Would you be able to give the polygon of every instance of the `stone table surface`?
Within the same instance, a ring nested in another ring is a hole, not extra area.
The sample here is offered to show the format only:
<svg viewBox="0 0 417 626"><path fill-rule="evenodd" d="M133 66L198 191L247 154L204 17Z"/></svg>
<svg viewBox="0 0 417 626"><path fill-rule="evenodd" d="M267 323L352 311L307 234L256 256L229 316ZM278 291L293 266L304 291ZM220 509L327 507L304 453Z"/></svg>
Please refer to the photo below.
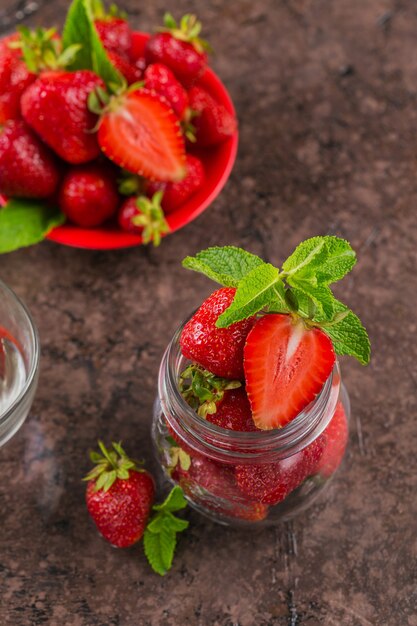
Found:
<svg viewBox="0 0 417 626"><path fill-rule="evenodd" d="M164 241L160 249L133 249L111 253L82 251L47 243L1 257L0 275L28 304L38 324L42 343L42 368L38 393L29 418L17 436L0 451L1 482L0 585L0 625L101 626L417 626L416 563L417 476L416 449L417 327L416 228L417 170L417 10L413 0L210 0L205 2L158 0L142 3L126 0L124 6L142 30L152 29L167 8L177 14L198 10L216 52L212 63L234 96L240 122L240 148L235 168L223 193L196 222ZM82 476L88 467L87 451L98 438L123 439L138 457L151 461L149 428L159 362L164 349L178 323L213 287L205 278L181 270L181 258L209 245L237 244L279 264L301 239L326 232L350 239L360 258L354 273L337 291L361 317L369 330L373 346L372 364L366 370L349 358L342 366L352 403L351 440L345 464L325 496L309 512L282 526L254 534L225 529L189 512L190 530L181 538L172 572L163 579L150 572L140 548L113 550L95 532L85 510ZM0 2L0 18L6 25L18 19L29 25L62 23L66 1Z"/></svg>

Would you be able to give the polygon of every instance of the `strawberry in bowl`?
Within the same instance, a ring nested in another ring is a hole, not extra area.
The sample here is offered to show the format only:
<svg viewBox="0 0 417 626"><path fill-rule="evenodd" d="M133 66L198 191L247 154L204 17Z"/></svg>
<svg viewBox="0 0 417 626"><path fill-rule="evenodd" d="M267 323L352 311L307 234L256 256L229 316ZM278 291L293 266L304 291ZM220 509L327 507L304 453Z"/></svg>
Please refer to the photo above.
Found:
<svg viewBox="0 0 417 626"><path fill-rule="evenodd" d="M179 229L197 217L217 196L228 179L236 156L238 137L235 110L226 89L208 65L207 45L199 36L201 25L193 15L185 15L178 26L170 14L165 16L165 27L152 35L132 30L126 17L112 7L108 13L100 2L73 0L61 36L53 29L32 32L25 28L3 41L0 47L0 82L10 96L0 99L0 166L4 180L11 178L21 181L22 188L0 183L0 254L47 238L65 245L95 249L123 248L151 242L157 245L165 235ZM25 124L25 131L56 173L57 182L49 195L43 190L52 188L50 177L45 182L26 180L30 165L23 155L18 164L11 162L7 126L18 120ZM84 182L68 201L69 180L80 179L80 167L93 172L112 171L110 192L99 175L90 176L88 189ZM149 218L149 210L142 211L146 198L152 199L157 191L160 195L161 219ZM13 238L16 220L20 225L21 237ZM109 202L102 200L109 191ZM33 194L38 187L42 193Z"/></svg>
<svg viewBox="0 0 417 626"><path fill-rule="evenodd" d="M159 462L166 475L181 487L192 506L215 521L233 525L274 524L291 517L308 506L329 482L342 462L348 441L349 401L341 380L338 355L351 355L365 366L370 360L370 344L366 331L357 317L349 308L334 297L329 285L344 277L356 264L356 256L348 241L332 236L322 236L303 241L279 268L244 250L230 246L210 248L184 260L184 267L204 274L220 285L177 331L166 351L160 367L158 401L155 406L153 433Z"/></svg>

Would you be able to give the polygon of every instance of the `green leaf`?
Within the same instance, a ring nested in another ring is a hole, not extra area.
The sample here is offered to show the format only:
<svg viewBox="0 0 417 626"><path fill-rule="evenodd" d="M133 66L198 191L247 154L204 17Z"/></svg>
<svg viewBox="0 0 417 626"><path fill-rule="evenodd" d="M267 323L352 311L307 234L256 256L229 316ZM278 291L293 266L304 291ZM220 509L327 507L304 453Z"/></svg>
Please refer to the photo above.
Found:
<svg viewBox="0 0 417 626"><path fill-rule="evenodd" d="M311 305L309 301L311 299L316 307L317 311L324 319L331 320L334 314L334 303L335 299L330 289L325 285L312 286L310 282L299 280L295 277L287 278L287 282L291 285L299 303L299 308L307 318L309 315ZM302 298L301 294L307 295L308 300Z"/></svg>
<svg viewBox="0 0 417 626"><path fill-rule="evenodd" d="M146 529L143 537L145 554L149 563L154 571L162 576L167 573L167 569L164 562L162 555L162 548L160 538L160 534L151 532L150 530Z"/></svg>
<svg viewBox="0 0 417 626"><path fill-rule="evenodd" d="M309 281L317 285L322 284L327 285L341 279L352 269L356 262L356 255L348 242L340 238L333 236L313 237L301 243L283 265L283 270L288 274L288 278L297 276L298 280Z"/></svg>
<svg viewBox="0 0 417 626"><path fill-rule="evenodd" d="M318 268L317 277L318 281L328 285L341 279L352 270L356 263L356 254L352 248L348 241L334 236L326 236L327 260Z"/></svg>
<svg viewBox="0 0 417 626"><path fill-rule="evenodd" d="M187 506L187 501L184 496L182 490L179 486L175 486L171 491L164 502L160 504L153 507L157 511L163 511L174 512L183 509Z"/></svg>
<svg viewBox="0 0 417 626"><path fill-rule="evenodd" d="M367 365L370 360L370 341L366 330L357 316L342 303L335 299L335 308L336 312L347 312L346 316L338 322L323 326L323 330L327 333L332 340L335 350L338 355L349 355L355 357L362 365Z"/></svg>
<svg viewBox="0 0 417 626"><path fill-rule="evenodd" d="M106 84L115 83L120 86L124 85L124 80L122 76L116 69L111 62L95 28L91 0L73 0L73 1L68 11L62 37L64 50L74 45L81 45L82 47L78 51L76 56L68 66L67 69L72 70L80 70L84 69L91 70L98 74L103 79Z"/></svg>
<svg viewBox="0 0 417 626"><path fill-rule="evenodd" d="M65 217L58 209L49 207L41 202L22 199L14 199L7 202L6 206L0 209L0 253L5 253L35 244L43 240L52 229L65 221Z"/></svg>
<svg viewBox="0 0 417 626"><path fill-rule="evenodd" d="M202 273L222 285L232 287L237 287L242 278L246 276L251 270L260 265L264 265L264 262L258 256L233 246L226 246L224 247L212 247L197 253L195 257L186 257L183 262L183 267Z"/></svg>
<svg viewBox="0 0 417 626"><path fill-rule="evenodd" d="M325 240L325 237L318 236L313 238L308 239L299 244L294 251L283 264L282 269L290 276L308 269L310 274L322 264L327 259L327 252Z"/></svg>
<svg viewBox="0 0 417 626"><path fill-rule="evenodd" d="M280 282L279 273L278 269L269 264L264 263L256 267L240 281L232 304L221 314L216 323L216 327L223 328L227 327L232 324L249 317L267 307L276 296L276 287Z"/></svg>

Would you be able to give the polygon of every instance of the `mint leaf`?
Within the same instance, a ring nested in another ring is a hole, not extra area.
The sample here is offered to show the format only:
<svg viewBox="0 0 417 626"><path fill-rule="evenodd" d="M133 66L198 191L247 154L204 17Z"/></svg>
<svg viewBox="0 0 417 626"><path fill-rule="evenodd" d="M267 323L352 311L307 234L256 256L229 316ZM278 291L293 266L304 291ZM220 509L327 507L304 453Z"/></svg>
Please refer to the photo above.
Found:
<svg viewBox="0 0 417 626"><path fill-rule="evenodd" d="M282 292L279 286L283 287L279 274L279 270L270 264L264 263L256 267L240 281L232 304L221 314L215 325L220 328L226 328L232 324L249 317L270 305Z"/></svg>
<svg viewBox="0 0 417 626"><path fill-rule="evenodd" d="M352 269L356 262L356 255L348 242L340 238L333 236L319 236L307 240L299 244L291 256L287 259L283 265L283 269L288 275L288 277L296 276L300 279L306 280L310 280L327 285L341 279Z"/></svg>
<svg viewBox="0 0 417 626"><path fill-rule="evenodd" d="M222 285L230 287L237 287L241 279L256 267L265 263L259 257L240 248L232 246L226 246L224 247L212 247L197 253L195 257L186 257L183 262L183 267L202 273Z"/></svg>
<svg viewBox="0 0 417 626"><path fill-rule="evenodd" d="M348 241L334 236L325 236L327 253L327 260L318 268L317 277L318 281L328 285L341 279L352 270L357 261L355 253Z"/></svg>
<svg viewBox="0 0 417 626"><path fill-rule="evenodd" d="M94 18L90 0L73 0L73 1L68 11L62 38L64 50L73 45L80 44L82 47L78 52L76 57L66 69L73 70L91 70L98 74L104 81L107 85L114 84L120 86L124 83L123 78L113 65L110 60L94 25Z"/></svg>
<svg viewBox="0 0 417 626"><path fill-rule="evenodd" d="M189 525L188 521L175 517L172 513L187 507L187 502L180 487L175 486L162 504L156 505L152 508L156 513L148 524L144 534L144 548L145 554L153 570L160 575L165 575L171 567L175 550L177 533L185 530Z"/></svg>
<svg viewBox="0 0 417 626"><path fill-rule="evenodd" d="M298 280L296 276L289 278L287 278L287 282L292 286L299 303L300 310L303 312L306 317L309 317L308 301L307 301L301 297L300 292L312 300L317 309L317 313L321 315L324 319L331 320L334 314L334 303L335 299L329 287L322 285L315 286L306 281Z"/></svg>
<svg viewBox="0 0 417 626"><path fill-rule="evenodd" d="M326 260L327 256L325 237L318 236L313 238L308 239L299 244L294 251L283 264L282 268L289 276L303 272L305 276L306 270L310 275L314 274L315 270Z"/></svg>
<svg viewBox="0 0 417 626"><path fill-rule="evenodd" d="M349 312L346 316L338 322L330 325L323 325L323 330L328 334L332 341L337 355L349 355L355 357L362 365L367 365L370 360L370 341L366 330L357 316L342 303L335 299L335 309L337 313Z"/></svg>
<svg viewBox="0 0 417 626"><path fill-rule="evenodd" d="M35 244L43 240L52 229L65 221L65 216L57 209L49 207L41 202L22 199L14 199L8 201L6 205L0 209L0 253L10 252L17 249Z"/></svg>

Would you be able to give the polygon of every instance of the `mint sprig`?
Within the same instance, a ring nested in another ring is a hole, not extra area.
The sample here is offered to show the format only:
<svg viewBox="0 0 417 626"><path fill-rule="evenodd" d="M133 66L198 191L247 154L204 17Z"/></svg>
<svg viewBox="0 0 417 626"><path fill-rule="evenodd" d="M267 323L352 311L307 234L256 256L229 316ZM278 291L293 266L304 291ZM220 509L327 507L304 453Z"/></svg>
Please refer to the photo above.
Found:
<svg viewBox="0 0 417 626"><path fill-rule="evenodd" d="M177 533L184 531L189 525L188 521L177 517L172 514L187 507L187 502L180 487L175 486L163 503L153 507L154 515L148 524L144 534L144 551L149 563L154 571L162 576L166 574L171 568L177 540Z"/></svg>
<svg viewBox="0 0 417 626"><path fill-rule="evenodd" d="M34 201L23 199L14 199L8 201L6 205L2 208L0 206L0 254L9 252L38 243L44 239L53 228L61 224L65 221L65 217L58 209L48 206L40 201Z"/></svg>
<svg viewBox="0 0 417 626"><path fill-rule="evenodd" d="M349 242L334 236L319 236L303 241L283 264L281 270L263 261L258 257L236 247L210 248L199 253L194 257L187 257L183 263L184 267L203 273L223 285L237 288L234 300L218 319L216 325L221 329L261 312L276 312L297 315L305 319L306 325L320 327L332 340L336 353L340 355L350 355L356 358L363 364L368 364L370 357L370 342L366 331L359 319L349 308L334 297L329 285L342 279L356 264L356 255Z"/></svg>

